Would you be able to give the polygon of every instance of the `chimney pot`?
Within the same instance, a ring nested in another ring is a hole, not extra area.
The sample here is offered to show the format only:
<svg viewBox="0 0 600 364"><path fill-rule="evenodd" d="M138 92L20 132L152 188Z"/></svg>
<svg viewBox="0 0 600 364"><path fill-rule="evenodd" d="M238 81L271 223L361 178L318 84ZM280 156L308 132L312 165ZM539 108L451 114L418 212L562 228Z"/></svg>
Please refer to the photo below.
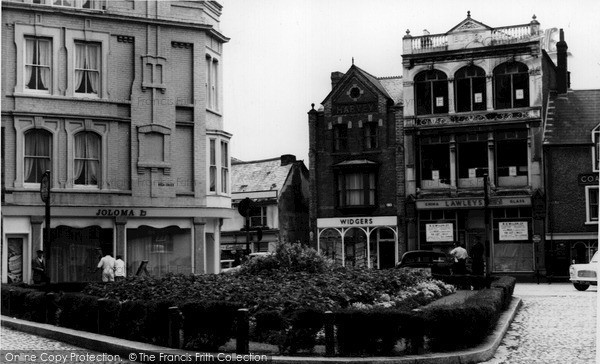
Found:
<svg viewBox="0 0 600 364"><path fill-rule="evenodd" d="M282 154L280 158L281 164L279 165L284 166L294 163L295 161L296 163L296 156L291 154L284 154L283 156Z"/></svg>

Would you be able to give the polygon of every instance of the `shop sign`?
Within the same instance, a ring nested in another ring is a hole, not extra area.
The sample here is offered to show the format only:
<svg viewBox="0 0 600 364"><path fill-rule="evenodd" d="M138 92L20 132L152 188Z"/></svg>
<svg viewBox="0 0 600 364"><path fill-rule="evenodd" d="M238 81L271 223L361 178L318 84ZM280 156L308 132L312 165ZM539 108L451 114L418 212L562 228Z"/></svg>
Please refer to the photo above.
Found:
<svg viewBox="0 0 600 364"><path fill-rule="evenodd" d="M428 200L417 200L416 203L417 209L423 210L432 209L480 208L486 207L484 198L463 198L461 199ZM490 207L524 207L531 206L531 197L527 196L522 197L512 197L494 198L490 199L489 204Z"/></svg>
<svg viewBox="0 0 600 364"><path fill-rule="evenodd" d="M98 209L95 215L98 216L139 216L141 217L146 216L147 213L146 210L123 209L122 209Z"/></svg>
<svg viewBox="0 0 600 364"><path fill-rule="evenodd" d="M337 104L333 105L332 110L332 115L355 114L372 113L377 112L377 103L357 103L355 104Z"/></svg>
<svg viewBox="0 0 600 364"><path fill-rule="evenodd" d="M528 240L528 223L525 221L514 221L510 222L498 222L499 236L499 240L502 241Z"/></svg>
<svg viewBox="0 0 600 364"><path fill-rule="evenodd" d="M426 224L426 242L447 242L454 241L454 228L452 223L442 223L438 224Z"/></svg>
<svg viewBox="0 0 600 364"><path fill-rule="evenodd" d="M367 217L349 217L331 218L327 218L317 219L317 228L343 227L364 227L387 226L397 226L397 220L396 216L385 216L371 217L365 216Z"/></svg>
<svg viewBox="0 0 600 364"><path fill-rule="evenodd" d="M598 185L600 182L599 174L597 173L588 173L586 174L579 174L578 177L578 184L581 185Z"/></svg>

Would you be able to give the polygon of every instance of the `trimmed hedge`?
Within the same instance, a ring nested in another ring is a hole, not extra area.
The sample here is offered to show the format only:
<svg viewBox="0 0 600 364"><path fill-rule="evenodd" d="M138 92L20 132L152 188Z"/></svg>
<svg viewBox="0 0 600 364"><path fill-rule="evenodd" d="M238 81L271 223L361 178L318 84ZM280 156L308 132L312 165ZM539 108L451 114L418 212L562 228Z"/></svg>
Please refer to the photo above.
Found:
<svg viewBox="0 0 600 364"><path fill-rule="evenodd" d="M502 276L497 279L491 282L491 288L495 288L502 289L503 293L502 307L506 310L510 304L516 283L516 278L509 276Z"/></svg>
<svg viewBox="0 0 600 364"><path fill-rule="evenodd" d="M72 328L76 330L81 330L91 332L97 332L98 318L98 299L99 298L77 293L63 293L58 299L57 326Z"/></svg>
<svg viewBox="0 0 600 364"><path fill-rule="evenodd" d="M205 302L189 301L181 305L180 309L184 317L183 325L185 341L184 348L190 350L218 351L219 347L227 343L233 337L235 337L235 330L236 314L238 309L243 307L241 304L228 302Z"/></svg>
<svg viewBox="0 0 600 364"><path fill-rule="evenodd" d="M490 284L495 279L491 276L485 276L465 274L466 275L450 275L432 274L432 278L443 281L444 283L454 285L457 289L464 290L468 290L472 288L477 290L486 288L490 288Z"/></svg>

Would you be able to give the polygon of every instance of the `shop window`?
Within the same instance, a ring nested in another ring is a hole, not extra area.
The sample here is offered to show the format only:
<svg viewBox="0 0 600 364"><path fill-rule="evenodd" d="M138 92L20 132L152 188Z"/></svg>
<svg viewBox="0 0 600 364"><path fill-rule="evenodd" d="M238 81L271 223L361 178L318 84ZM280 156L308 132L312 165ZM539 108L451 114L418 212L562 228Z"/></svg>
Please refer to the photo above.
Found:
<svg viewBox="0 0 600 364"><path fill-rule="evenodd" d="M10 283L23 283L23 254L24 238L18 237L7 237L7 282Z"/></svg>
<svg viewBox="0 0 600 364"><path fill-rule="evenodd" d="M217 171L216 158L216 140L214 139L210 139L210 149L209 154L210 152L209 160L210 158L209 175L209 190L212 192L216 192L216 175Z"/></svg>
<svg viewBox="0 0 600 364"><path fill-rule="evenodd" d="M450 187L450 162L449 141L448 137L431 137L421 139L420 154L421 187L426 189L431 188L446 188Z"/></svg>
<svg viewBox="0 0 600 364"><path fill-rule="evenodd" d="M75 93L98 95L101 84L101 45L96 43L75 43Z"/></svg>
<svg viewBox="0 0 600 364"><path fill-rule="evenodd" d="M430 70L419 73L415 77L415 88L416 110L416 114L420 115L446 113L448 112L448 84L446 74L438 70Z"/></svg>
<svg viewBox="0 0 600 364"><path fill-rule="evenodd" d="M256 206L253 208L251 208L249 213L250 225L252 227L263 227L267 226L267 207L265 206Z"/></svg>
<svg viewBox="0 0 600 364"><path fill-rule="evenodd" d="M586 223L591 224L598 224L599 208L599 186L586 186Z"/></svg>
<svg viewBox="0 0 600 364"><path fill-rule="evenodd" d="M528 184L528 153L527 130L521 131L512 131L496 133L495 139L496 153L496 173L498 186L502 187L525 186Z"/></svg>
<svg viewBox="0 0 600 364"><path fill-rule="evenodd" d="M487 136L486 132L477 134L466 134L457 136L458 172L458 187L466 188L475 187L483 187L483 177L477 177L483 173L487 173L488 169L488 159Z"/></svg>
<svg viewBox="0 0 600 364"><path fill-rule="evenodd" d="M464 112L482 110L486 110L486 82L485 71L479 67L472 66L462 68L455 73L455 87L456 109L457 112Z"/></svg>
<svg viewBox="0 0 600 364"><path fill-rule="evenodd" d="M529 107L529 76L527 66L519 62L507 62L496 67L493 72L494 76L494 96L496 109L503 109L525 107Z"/></svg>
<svg viewBox="0 0 600 364"><path fill-rule="evenodd" d="M348 128L346 124L338 124L333 126L333 140L334 146L333 144L334 151L346 151L348 147Z"/></svg>
<svg viewBox="0 0 600 364"><path fill-rule="evenodd" d="M379 147L378 142L378 122L368 122L363 125L364 135L364 146L366 150L376 149Z"/></svg>
<svg viewBox="0 0 600 364"><path fill-rule="evenodd" d="M25 39L25 72L24 79L25 89L30 90L48 91L51 90L52 74L52 44L49 39L39 38L28 38Z"/></svg>
<svg viewBox="0 0 600 364"><path fill-rule="evenodd" d="M190 229L185 229L174 226L159 229L146 226L142 226L136 229L127 229L127 257L126 264L128 276L134 275L142 262L147 261L147 270L152 277L161 277L168 273L174 273L191 274L191 259L190 255L191 247L191 233Z"/></svg>
<svg viewBox="0 0 600 364"><path fill-rule="evenodd" d="M371 206L375 205L376 189L376 180L374 172L350 172L348 173L342 173L337 176L337 201L339 207L352 207Z"/></svg>
<svg viewBox="0 0 600 364"><path fill-rule="evenodd" d="M420 211L419 216L419 249L428 250L448 251L451 247L453 241L458 239L457 234L458 220L456 211L444 210L430 210L428 211Z"/></svg>
<svg viewBox="0 0 600 364"><path fill-rule="evenodd" d="M597 126L595 130L593 131L592 136L592 140L594 145L593 148L592 152L593 160L593 171L596 172L600 171L600 126Z"/></svg>
<svg viewBox="0 0 600 364"><path fill-rule="evenodd" d="M51 162L52 136L50 132L39 129L33 129L25 133L24 169L24 183L40 183L43 173L47 170L51 170Z"/></svg>
<svg viewBox="0 0 600 364"><path fill-rule="evenodd" d="M100 162L101 148L101 139L99 135L93 132L80 132L74 136L74 183L77 185L93 185L97 186L101 175L101 166Z"/></svg>

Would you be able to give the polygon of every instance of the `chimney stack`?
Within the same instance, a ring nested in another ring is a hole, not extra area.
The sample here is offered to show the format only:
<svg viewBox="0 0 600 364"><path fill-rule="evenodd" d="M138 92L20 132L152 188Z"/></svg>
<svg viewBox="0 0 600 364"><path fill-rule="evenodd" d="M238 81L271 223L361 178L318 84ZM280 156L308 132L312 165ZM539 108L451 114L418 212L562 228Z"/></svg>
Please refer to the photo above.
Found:
<svg viewBox="0 0 600 364"><path fill-rule="evenodd" d="M291 154L284 154L283 156L282 154L280 158L281 164L279 165L284 166L294 163L295 161L296 163L296 156Z"/></svg>
<svg viewBox="0 0 600 364"><path fill-rule="evenodd" d="M332 89L334 89L337 84L341 79L344 75L344 73L336 71L331 73L331 79Z"/></svg>
<svg viewBox="0 0 600 364"><path fill-rule="evenodd" d="M557 93L562 94L566 93L570 85L569 78L569 73L567 67L567 52L568 46L564 39L564 32L562 28L560 30L560 38L556 45L557 51Z"/></svg>

